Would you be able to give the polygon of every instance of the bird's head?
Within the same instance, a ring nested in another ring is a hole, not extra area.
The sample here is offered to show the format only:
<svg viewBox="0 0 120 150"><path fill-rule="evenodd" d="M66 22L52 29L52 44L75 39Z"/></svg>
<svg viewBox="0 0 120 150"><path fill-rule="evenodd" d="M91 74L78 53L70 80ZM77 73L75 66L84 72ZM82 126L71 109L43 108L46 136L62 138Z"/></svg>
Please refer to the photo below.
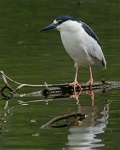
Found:
<svg viewBox="0 0 120 150"><path fill-rule="evenodd" d="M42 29L41 28L40 32L49 30L54 29L60 30L65 27L69 27L67 26L71 24L70 23L74 22L72 21L77 21L77 22L79 21L75 18L71 16L66 15L64 16L60 16L56 18L53 22L53 23L50 24L46 26Z"/></svg>

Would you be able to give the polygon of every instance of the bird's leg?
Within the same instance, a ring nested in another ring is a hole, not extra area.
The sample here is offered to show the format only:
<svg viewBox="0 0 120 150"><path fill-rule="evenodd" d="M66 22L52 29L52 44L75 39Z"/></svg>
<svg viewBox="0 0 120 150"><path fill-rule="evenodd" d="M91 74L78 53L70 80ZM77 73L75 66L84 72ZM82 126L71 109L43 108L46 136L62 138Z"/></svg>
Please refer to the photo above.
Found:
<svg viewBox="0 0 120 150"><path fill-rule="evenodd" d="M74 92L72 96L74 98L77 100L77 104L80 108L79 97L80 93L81 94L82 89L80 85L77 80L78 71L79 67L80 66L76 65L76 72L74 82L69 85L72 85L74 89ZM76 87L79 87L80 89L79 93L78 90L76 93Z"/></svg>
<svg viewBox="0 0 120 150"><path fill-rule="evenodd" d="M92 102L92 106L94 106L94 94L92 90L93 79L92 75L92 71L91 66L89 67L90 71L90 79L86 84L86 85L90 85L90 92L86 92L87 95L88 93L91 97Z"/></svg>
<svg viewBox="0 0 120 150"><path fill-rule="evenodd" d="M77 79L79 66L77 64L76 66L76 72L74 82L69 85L72 85L74 88L74 93L76 93L76 87L78 86L80 89L80 93L82 90L81 86L78 82Z"/></svg>
<svg viewBox="0 0 120 150"><path fill-rule="evenodd" d="M93 82L92 71L91 66L89 67L90 71L90 79L86 84L86 85L90 85L90 89L92 92L92 86Z"/></svg>

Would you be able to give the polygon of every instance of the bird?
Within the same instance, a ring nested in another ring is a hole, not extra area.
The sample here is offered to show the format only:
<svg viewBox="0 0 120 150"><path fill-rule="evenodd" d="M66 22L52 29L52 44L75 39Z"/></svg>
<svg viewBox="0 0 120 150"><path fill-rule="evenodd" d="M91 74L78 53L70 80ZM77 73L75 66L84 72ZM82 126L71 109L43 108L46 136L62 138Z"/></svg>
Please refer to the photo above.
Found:
<svg viewBox="0 0 120 150"><path fill-rule="evenodd" d="M58 16L52 23L42 28L40 31L41 32L53 29L57 29L60 33L61 39L64 47L66 51L74 61L75 63L76 72L75 75L74 82L73 82L70 84L74 86L74 93L76 88L76 87L80 86L80 90L82 90L81 86L78 82L78 71L81 66L89 67L90 74L90 78L86 85L90 85L90 89L92 90L93 81L92 70L92 65L96 65L102 68L106 68L106 61L103 53L101 47L100 43L98 38L91 28L83 22L79 20L72 16L66 15L61 15L63 16Z"/></svg>

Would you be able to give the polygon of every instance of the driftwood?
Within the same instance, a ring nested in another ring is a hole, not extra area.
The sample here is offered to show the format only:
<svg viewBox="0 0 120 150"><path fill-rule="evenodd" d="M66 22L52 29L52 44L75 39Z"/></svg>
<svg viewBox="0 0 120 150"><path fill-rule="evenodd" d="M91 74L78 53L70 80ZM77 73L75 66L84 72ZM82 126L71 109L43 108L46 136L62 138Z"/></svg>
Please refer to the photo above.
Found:
<svg viewBox="0 0 120 150"><path fill-rule="evenodd" d="M45 99L56 99L69 98L74 95L72 94L74 93L73 86L70 85L70 83L60 84L48 84L46 83L42 85L39 85L25 84L17 82L10 78L2 71L0 71L0 74L3 80L4 84L2 88L0 88L0 93L4 99L9 99L21 97L39 97L44 96ZM92 86L92 92L97 93L103 93L107 91L108 90L115 88L120 88L120 82L118 81L105 81L103 80L99 82L94 82L94 84ZM19 94L18 91L24 87L30 87L39 88L39 91L31 92L32 93ZM81 84L82 90L81 92L79 87L76 87L76 92L82 94L91 93L90 88L90 86L83 84ZM17 87L15 88L11 87L8 81L15 84Z"/></svg>

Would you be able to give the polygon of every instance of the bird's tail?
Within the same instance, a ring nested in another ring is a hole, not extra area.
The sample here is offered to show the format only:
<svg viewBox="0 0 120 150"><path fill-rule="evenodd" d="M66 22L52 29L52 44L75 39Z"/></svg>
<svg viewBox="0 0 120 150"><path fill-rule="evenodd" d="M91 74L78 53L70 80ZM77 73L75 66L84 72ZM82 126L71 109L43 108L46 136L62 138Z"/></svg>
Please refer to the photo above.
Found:
<svg viewBox="0 0 120 150"><path fill-rule="evenodd" d="M106 61L103 55L102 62L102 66L103 68L107 68L106 63Z"/></svg>

